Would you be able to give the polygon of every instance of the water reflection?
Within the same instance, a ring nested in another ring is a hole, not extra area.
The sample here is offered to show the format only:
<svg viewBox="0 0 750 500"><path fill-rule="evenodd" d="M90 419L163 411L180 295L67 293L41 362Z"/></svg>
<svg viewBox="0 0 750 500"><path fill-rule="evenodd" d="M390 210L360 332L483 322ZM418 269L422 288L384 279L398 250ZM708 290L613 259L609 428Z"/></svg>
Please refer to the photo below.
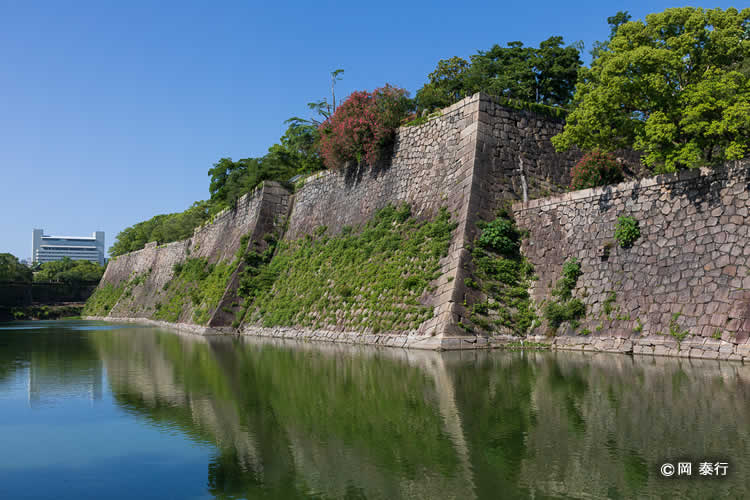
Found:
<svg viewBox="0 0 750 500"><path fill-rule="evenodd" d="M29 361L33 373L34 365L47 366L42 373L63 383L75 372L78 387L91 387L104 370L116 405L157 429L213 445L216 451L206 468L207 491L216 497L429 498L641 498L645 497L738 498L747 496L748 434L750 368L741 364L564 352L465 352L439 353L335 345L188 336L143 327L81 333L75 349L45 339ZM692 479L663 479L658 466L665 461L693 460ZM729 461L731 474L725 478L698 478L697 462L705 460ZM0 379L21 365L0 354Z"/></svg>

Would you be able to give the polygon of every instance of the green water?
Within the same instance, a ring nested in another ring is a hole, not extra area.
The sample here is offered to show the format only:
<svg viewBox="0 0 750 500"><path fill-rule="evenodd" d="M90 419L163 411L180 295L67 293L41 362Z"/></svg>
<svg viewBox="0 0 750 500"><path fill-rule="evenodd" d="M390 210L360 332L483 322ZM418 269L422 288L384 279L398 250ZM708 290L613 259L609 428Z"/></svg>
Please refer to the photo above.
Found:
<svg viewBox="0 0 750 500"><path fill-rule="evenodd" d="M748 498L750 492L750 367L736 363L562 352L465 352L439 353L333 345L187 336L150 328L80 321L0 323L0 498L437 498ZM692 476L663 478L659 468L663 462L692 461ZM705 461L729 463L726 477L698 476L698 465Z"/></svg>

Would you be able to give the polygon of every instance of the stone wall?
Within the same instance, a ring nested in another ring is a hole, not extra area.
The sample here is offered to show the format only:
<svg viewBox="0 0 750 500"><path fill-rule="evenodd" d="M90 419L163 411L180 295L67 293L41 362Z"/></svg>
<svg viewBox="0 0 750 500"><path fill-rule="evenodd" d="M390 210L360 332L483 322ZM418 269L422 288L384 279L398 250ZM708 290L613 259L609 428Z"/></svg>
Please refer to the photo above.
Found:
<svg viewBox="0 0 750 500"><path fill-rule="evenodd" d="M441 115L418 127L402 127L398 130L392 154L386 163L375 167L351 168L320 173L308 178L295 195L286 239L295 239L325 225L331 234L336 234L345 226L356 226L369 220L375 211L389 204L409 203L415 215L425 218L434 216L440 207L446 207L459 222L447 257L442 262L442 276L437 280L435 292L426 302L435 307L435 315L414 333L425 336L466 336L466 332L457 326L470 314L463 304L467 292L463 280L468 277L470 256L467 248L476 236L475 222L479 219L490 220L505 200L523 199L522 167L529 197L562 191L569 182L569 172L581 154L576 151L560 155L556 153L549 139L562 130L563 122L532 112L503 108L485 94L478 93L442 110Z"/></svg>
<svg viewBox="0 0 750 500"><path fill-rule="evenodd" d="M145 276L145 280L132 288L130 295L121 297L110 312L109 317L136 318L152 318L157 304L163 299L163 288L174 276L174 266L190 257L205 258L212 263L232 260L239 249L242 236L250 234L249 245L260 245L264 234L280 230L289 208L289 192L277 183L268 181L254 191L241 197L234 208L221 211L211 223L197 228L191 238L162 245L155 242L148 243L144 249L123 255L111 260L99 285L109 284L119 286L139 276ZM181 313L179 322L192 323L192 305L187 305ZM231 285L236 289L237 280L233 278ZM235 290L229 290L230 296ZM212 317L217 313L212 310Z"/></svg>
<svg viewBox="0 0 750 500"><path fill-rule="evenodd" d="M470 315L463 304L467 293L464 281L470 274L470 245L476 235L476 220L493 218L496 210L504 201L522 199L525 181L527 196L536 196L559 191L568 183L568 172L580 155L576 152L556 156L549 139L563 128L560 121L534 113L503 108L483 94L475 94L443 110L439 116L420 126L399 128L391 152L381 164L318 173L305 179L290 201L285 193L264 191L263 196L253 195L241 199L236 209L221 213L213 223L198 229L191 239L159 247L154 245L120 257L109 266L102 283L120 284L137 275L147 275L146 281L115 306L110 316L151 318L162 288L173 276L173 265L189 256L205 257L214 262L231 258L237 250L240 238L251 231L256 242L271 228L278 228L277 217L290 213L284 239L294 240L325 226L329 234L338 234L344 226L358 226L370 220L376 211L390 204L409 203L415 216L425 219L434 217L442 206L448 209L457 224L448 254L441 262L441 275L423 296L423 303L434 308L433 317L414 331L385 333L409 337L408 345L453 348L463 344L466 338L478 345L488 345L487 339L476 339L458 326ZM231 322L230 314L221 312L237 302L238 269L210 322L209 326L225 326ZM180 322L191 323L192 313L189 307L180 315ZM274 221L260 231L260 221Z"/></svg>
<svg viewBox="0 0 750 500"><path fill-rule="evenodd" d="M571 346L592 344L591 339L582 340L582 335L612 339L629 339L632 352L640 352L718 357L725 353L747 356L750 344L745 345L750 334L750 227L746 223L750 205L750 161L746 160L715 170L696 170L610 186L573 192L560 196L515 204L513 208L518 225L530 231L522 250L534 265L538 279L531 293L538 304L549 298L565 260L574 257L580 261L582 273L573 294L586 304L586 317L577 329L562 327L558 333L570 337L557 343ZM639 221L641 236L630 248L621 248L614 239L615 225L619 216L631 216ZM604 311L606 301L613 310L608 314ZM545 324L534 333L546 333Z"/></svg>

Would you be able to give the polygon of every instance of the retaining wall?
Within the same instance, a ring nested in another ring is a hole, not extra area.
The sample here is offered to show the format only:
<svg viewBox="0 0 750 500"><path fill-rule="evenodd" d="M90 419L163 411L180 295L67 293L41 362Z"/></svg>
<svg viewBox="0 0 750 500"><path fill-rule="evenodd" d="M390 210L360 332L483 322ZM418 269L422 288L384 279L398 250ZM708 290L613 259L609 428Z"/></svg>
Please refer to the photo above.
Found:
<svg viewBox="0 0 750 500"><path fill-rule="evenodd" d="M196 228L191 238L163 245L151 241L144 249L122 255L110 261L101 282L100 286L107 284L119 286L138 276L145 276L144 282L132 287L130 295L123 295L109 313L109 317L132 318L152 318L156 310L156 306L163 298L163 288L174 276L174 266L190 257L205 258L212 263L232 260L239 249L243 235L250 235L248 246L261 245L263 235L279 230L288 212L289 204L289 193L277 183L269 181L253 192L241 197L234 208L219 213L210 224ZM192 323L193 305L188 303L180 314L179 323ZM212 319L223 302L211 312ZM233 278L232 284L236 290L237 280ZM235 291L229 290L230 295Z"/></svg>
<svg viewBox="0 0 750 500"><path fill-rule="evenodd" d="M532 290L533 297L541 306L560 277L563 261L573 257L580 261L582 274L573 293L586 304L586 316L577 329L563 326L558 333L564 337L555 342L572 348L603 343L584 337L629 340L624 349L645 353L713 357L746 356L750 347L747 343L750 333L750 226L747 221L750 204L750 161L746 160L713 170L694 170L610 186L573 192L560 196L516 204L513 208L518 224L530 232L521 249L533 264L538 278ZM615 227L619 216L631 216L639 222L640 236L629 249L620 247L614 239ZM546 333L547 325L543 325L534 333ZM606 314L607 302L612 311Z"/></svg>

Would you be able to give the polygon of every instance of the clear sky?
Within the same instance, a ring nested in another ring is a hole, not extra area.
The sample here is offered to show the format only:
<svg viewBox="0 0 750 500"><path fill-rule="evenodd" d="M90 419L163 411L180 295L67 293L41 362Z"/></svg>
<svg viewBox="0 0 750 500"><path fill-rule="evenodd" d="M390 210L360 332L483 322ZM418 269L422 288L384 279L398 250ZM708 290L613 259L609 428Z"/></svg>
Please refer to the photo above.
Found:
<svg viewBox="0 0 750 500"><path fill-rule="evenodd" d="M160 213L182 211L194 201L209 197L207 170L221 157L241 158L262 155L284 132L284 120L295 115L309 116L305 103L328 96L330 70L344 68L344 78L336 88L341 97L354 90L377 88L387 82L417 92L440 59L471 54L515 39L534 46L551 35L562 35L566 43L582 40L588 52L595 40L605 40L609 31L605 18L626 9L637 19L666 8L698 3L653 1L610 2L592 1L474 2L470 1L370 2L228 2L107 1L45 2L0 0L0 250L24 258L30 257L32 228L43 228L48 235L85 235L103 229L108 249L121 229ZM702 6L728 8L732 3L716 2Z"/></svg>

